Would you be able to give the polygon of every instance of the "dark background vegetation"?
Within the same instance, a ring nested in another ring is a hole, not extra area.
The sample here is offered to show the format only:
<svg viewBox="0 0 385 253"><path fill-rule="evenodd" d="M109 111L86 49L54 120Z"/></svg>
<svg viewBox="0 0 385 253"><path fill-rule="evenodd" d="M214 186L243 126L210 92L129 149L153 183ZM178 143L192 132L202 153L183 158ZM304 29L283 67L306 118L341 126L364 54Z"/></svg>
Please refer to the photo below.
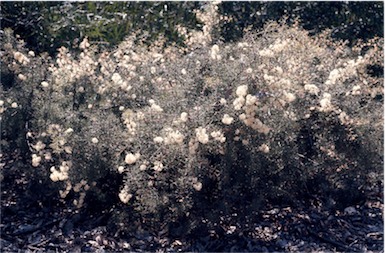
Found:
<svg viewBox="0 0 385 253"><path fill-rule="evenodd" d="M160 34L164 35L169 43L176 43L183 46L183 40L176 31L176 25L180 24L191 29L201 29L202 25L197 20L193 11L205 8L206 2L64 2L1 2L1 29L10 27L25 40L29 48L39 53L44 52L55 54L57 49L61 46L71 47L78 44L80 38L87 36L92 41L108 47L117 45L126 36L135 31L139 31L150 42L157 38ZM367 39L377 36L383 37L383 2L260 2L224 2L219 5L219 13L231 17L231 21L221 21L219 35L221 39L227 41L236 41L242 37L244 28L261 29L268 20L278 20L285 16L289 23L299 18L301 25L313 34L317 34L325 29L331 29L333 38L347 40L352 44L358 39Z"/></svg>

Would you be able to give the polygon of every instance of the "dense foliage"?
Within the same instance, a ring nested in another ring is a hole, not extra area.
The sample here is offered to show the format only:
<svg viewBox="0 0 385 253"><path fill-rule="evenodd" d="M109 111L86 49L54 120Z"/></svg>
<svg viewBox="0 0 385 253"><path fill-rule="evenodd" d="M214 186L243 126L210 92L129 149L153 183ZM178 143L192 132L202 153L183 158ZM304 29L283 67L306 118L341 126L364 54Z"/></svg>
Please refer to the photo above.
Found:
<svg viewBox="0 0 385 253"><path fill-rule="evenodd" d="M139 32L126 37L115 49L101 50L86 38L80 38L75 52L61 46L56 56L38 55L8 28L1 35L2 72L0 99L2 154L18 152L24 156L25 166L18 168L31 182L29 191L38 188L42 198L55 196L79 210L87 208L99 211L112 209L116 225L121 231L147 225L156 230L161 222L185 226L184 234L202 225L202 220L216 221L225 215L244 221L246 216L262 208L267 203L293 203L318 195L332 208L344 208L365 199L365 193L377 184L383 168L383 39L376 37L364 42L359 41L349 48L346 42L333 41L330 30L311 37L298 23L291 24L268 22L260 33L249 32L238 42L224 43L214 35L222 18L215 2L195 14L203 26L201 31L175 26L177 33L185 38L183 48L166 44L162 36L149 45ZM175 232L170 225L170 233L178 237L183 232ZM143 223L126 226L129 220Z"/></svg>

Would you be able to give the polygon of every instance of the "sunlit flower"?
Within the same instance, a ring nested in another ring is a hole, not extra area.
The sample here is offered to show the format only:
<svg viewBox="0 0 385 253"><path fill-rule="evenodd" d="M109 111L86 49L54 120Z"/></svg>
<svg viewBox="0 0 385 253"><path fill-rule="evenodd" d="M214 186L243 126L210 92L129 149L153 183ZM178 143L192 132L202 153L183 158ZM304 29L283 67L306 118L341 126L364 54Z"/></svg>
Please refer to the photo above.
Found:
<svg viewBox="0 0 385 253"><path fill-rule="evenodd" d="M156 137L152 140L156 143L161 143L165 140L161 137L159 136Z"/></svg>
<svg viewBox="0 0 385 253"><path fill-rule="evenodd" d="M119 196L118 194L120 200L125 204L126 204L130 201L129 200L134 196L128 192L128 188L126 187L125 187L120 191Z"/></svg>
<svg viewBox="0 0 385 253"><path fill-rule="evenodd" d="M26 76L22 74L18 74L18 78L22 81L28 80L27 79L27 77Z"/></svg>
<svg viewBox="0 0 385 253"><path fill-rule="evenodd" d="M200 127L196 129L195 128L196 136L198 141L203 144L207 144L209 141L209 136L206 132L206 129L201 127Z"/></svg>
<svg viewBox="0 0 385 253"><path fill-rule="evenodd" d="M230 125L233 121L235 119L227 114L224 114L223 118L222 119L222 123L228 125Z"/></svg>
<svg viewBox="0 0 385 253"><path fill-rule="evenodd" d="M162 171L164 166L163 165L160 161L155 161L154 164L153 169L158 172L161 172Z"/></svg>
<svg viewBox="0 0 385 253"><path fill-rule="evenodd" d="M246 85L240 85L242 86L238 86L236 91L236 95L239 97L243 97L247 95L248 86Z"/></svg>
<svg viewBox="0 0 385 253"><path fill-rule="evenodd" d="M312 84L308 84L304 85L304 87L305 91L309 93L310 94L314 95L318 95L318 94L320 90L316 85Z"/></svg>
<svg viewBox="0 0 385 253"><path fill-rule="evenodd" d="M33 167L37 167L39 166L42 159L40 158L42 157L35 155L37 154L32 154L32 165Z"/></svg>
<svg viewBox="0 0 385 253"><path fill-rule="evenodd" d="M187 122L188 118L188 114L186 112L182 112L180 118L182 122Z"/></svg>
<svg viewBox="0 0 385 253"><path fill-rule="evenodd" d="M48 82L44 81L42 83L41 81L41 86L45 88L47 88L49 86Z"/></svg>

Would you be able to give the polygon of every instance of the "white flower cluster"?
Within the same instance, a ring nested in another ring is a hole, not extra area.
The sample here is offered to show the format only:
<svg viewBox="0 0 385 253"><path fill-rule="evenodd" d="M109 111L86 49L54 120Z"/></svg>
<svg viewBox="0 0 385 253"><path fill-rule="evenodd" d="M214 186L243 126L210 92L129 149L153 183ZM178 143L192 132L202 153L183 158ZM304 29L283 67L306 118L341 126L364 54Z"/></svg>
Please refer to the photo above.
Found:
<svg viewBox="0 0 385 253"><path fill-rule="evenodd" d="M137 161L140 157L141 156L140 153L132 154L134 153L128 153L125 157L125 163L126 163L130 165L136 163Z"/></svg>
<svg viewBox="0 0 385 253"><path fill-rule="evenodd" d="M200 182L198 180L195 176L193 179L192 177L192 184L193 188L197 191L201 191L201 190L203 186L204 185Z"/></svg>
<svg viewBox="0 0 385 253"><path fill-rule="evenodd" d="M119 195L118 195L120 200L125 204L127 204L129 201L133 196L130 192L129 194L129 189L127 185L120 191Z"/></svg>
<svg viewBox="0 0 385 253"><path fill-rule="evenodd" d="M42 132L42 137L46 136L47 134L51 137L52 141L49 147L52 148L54 153L60 153L64 151L65 153L70 154L72 153L72 148L68 143L68 139L71 134L74 130L72 128L68 128L64 132L60 125L56 124L50 124L47 129L47 133Z"/></svg>
<svg viewBox="0 0 385 253"><path fill-rule="evenodd" d="M206 129L201 127L200 127L196 129L195 128L196 136L198 141L203 144L207 144L209 141L209 135L207 133Z"/></svg>
<svg viewBox="0 0 385 253"><path fill-rule="evenodd" d="M162 171L164 166L162 162L160 161L155 161L153 165L154 165L153 168L153 170L157 172L161 172Z"/></svg>
<svg viewBox="0 0 385 253"><path fill-rule="evenodd" d="M317 97L320 90L316 85L312 84L307 84L303 86L305 87L304 88L306 92L312 95L317 95Z"/></svg>
<svg viewBox="0 0 385 253"><path fill-rule="evenodd" d="M14 59L16 59L19 63L23 65L27 65L30 61L29 58L20 52L14 52Z"/></svg>
<svg viewBox="0 0 385 253"><path fill-rule="evenodd" d="M353 123L353 120L345 113L347 112L342 111L339 115L338 117L342 125L349 125Z"/></svg>
<svg viewBox="0 0 385 253"><path fill-rule="evenodd" d="M32 145L33 148L38 152L44 149L46 146L43 142L39 140L35 145Z"/></svg>
<svg viewBox="0 0 385 253"><path fill-rule="evenodd" d="M323 97L320 101L320 111L327 112L332 111L333 109L333 107L331 101L331 94L325 92L323 95Z"/></svg>
<svg viewBox="0 0 385 253"><path fill-rule="evenodd" d="M33 167L37 167L39 166L42 159L41 157L35 154L32 154L32 165Z"/></svg>
<svg viewBox="0 0 385 253"><path fill-rule="evenodd" d="M281 52L289 45L290 41L288 40L284 40L278 39L274 42L275 43L269 46L269 47L259 51L259 55L263 57L271 57L269 58L276 56L274 55Z"/></svg>
<svg viewBox="0 0 385 253"><path fill-rule="evenodd" d="M84 76L87 76L95 80L95 73L98 68L98 62L93 59L95 57L89 51L85 50L78 55L80 56L76 58L72 56L68 49L64 47L61 47L57 56L56 62L56 66L48 67L52 74L52 86L56 89L61 87L65 87ZM104 89L99 89L100 92L104 91Z"/></svg>
<svg viewBox="0 0 385 253"><path fill-rule="evenodd" d="M148 101L150 105L150 109L155 112L163 112L163 109L158 105L157 105L153 99L151 99Z"/></svg>
<svg viewBox="0 0 385 253"><path fill-rule="evenodd" d="M135 121L135 114L131 109L126 109L122 114L121 118L122 117L124 124L125 124L129 134L131 135L135 135L136 133L137 124Z"/></svg>
<svg viewBox="0 0 385 253"><path fill-rule="evenodd" d="M236 94L238 97L233 101L234 109L238 111L239 110L241 110L245 102L245 97L247 93L248 88L247 85L242 85L237 87Z"/></svg>
<svg viewBox="0 0 385 253"><path fill-rule="evenodd" d="M361 65L365 64L365 59L361 56L357 56L359 57L355 60L350 60L344 64L344 66L340 68L336 68L331 71L327 80L325 83L327 85L334 85L338 82L343 82L349 78L351 78L357 76L357 70Z"/></svg>
<svg viewBox="0 0 385 253"><path fill-rule="evenodd" d="M353 86L351 91L347 93L350 94L354 96L360 95L361 93L361 87L360 85L357 85Z"/></svg>
<svg viewBox="0 0 385 253"><path fill-rule="evenodd" d="M219 46L215 44L215 45L212 46L211 50L210 55L213 60L221 60L221 55L219 53Z"/></svg>
<svg viewBox="0 0 385 253"><path fill-rule="evenodd" d="M164 139L164 143L167 144L183 144L184 139L184 135L177 130L174 130L170 128L168 128L167 130L166 128L167 135Z"/></svg>
<svg viewBox="0 0 385 253"><path fill-rule="evenodd" d="M266 144L262 144L262 145L258 147L258 150L264 153L269 153L270 151L270 149L268 145Z"/></svg>
<svg viewBox="0 0 385 253"><path fill-rule="evenodd" d="M222 119L222 123L228 125L230 125L233 121L235 119L227 114L224 114L223 118Z"/></svg>
<svg viewBox="0 0 385 253"><path fill-rule="evenodd" d="M258 108L258 100L256 96L247 93L248 89L247 85L242 85L237 87L236 94L238 97L234 100L233 104L235 110L244 110L244 113L239 114L239 119L247 126L261 133L267 134L270 130L266 125L262 123L260 119L256 118L256 111Z"/></svg>
<svg viewBox="0 0 385 253"><path fill-rule="evenodd" d="M9 106L10 104L10 107L15 109L19 107L18 103L16 102L11 101L13 100L7 99L7 101L6 101ZM0 114L4 113L7 109L6 105L5 107L5 102L2 100L0 100Z"/></svg>
<svg viewBox="0 0 385 253"><path fill-rule="evenodd" d="M295 94L291 93L292 92L283 91L284 98L286 102L290 103L296 100L296 98Z"/></svg>
<svg viewBox="0 0 385 253"><path fill-rule="evenodd" d="M226 138L220 130L216 131L211 132L210 136L214 138L213 139L219 142L224 143L226 140Z"/></svg>
<svg viewBox="0 0 385 253"><path fill-rule="evenodd" d="M182 112L180 116L180 120L184 123L188 121L188 113L184 112Z"/></svg>
<svg viewBox="0 0 385 253"><path fill-rule="evenodd" d="M50 179L55 182L58 181L63 181L68 179L68 172L70 168L71 163L69 162L63 161L61 165L60 164L59 169L56 169L53 165L50 169L51 175L50 174Z"/></svg>
<svg viewBox="0 0 385 253"><path fill-rule="evenodd" d="M90 48L90 43L89 43L87 38L84 38L82 42L80 43L79 48L84 50L88 48L89 46Z"/></svg>
<svg viewBox="0 0 385 253"><path fill-rule="evenodd" d="M47 149L47 145L40 140L37 141L35 145L31 144L31 148L32 147L36 153L32 154L32 158L31 162L33 167L38 167L43 160L48 161L52 161L52 153L60 153L64 152L68 154L72 154L72 147L67 143L67 139L73 131L72 127L67 129L68 130L63 131L59 125L55 124L51 124L47 127L47 131L40 134L42 138L49 136L52 141L48 146L53 150ZM33 137L32 133L28 131L27 136L29 137Z"/></svg>
<svg viewBox="0 0 385 253"><path fill-rule="evenodd" d="M2 100L0 100L0 114L2 114L5 110L4 105L4 101ZM0 118L1 120L1 116Z"/></svg>

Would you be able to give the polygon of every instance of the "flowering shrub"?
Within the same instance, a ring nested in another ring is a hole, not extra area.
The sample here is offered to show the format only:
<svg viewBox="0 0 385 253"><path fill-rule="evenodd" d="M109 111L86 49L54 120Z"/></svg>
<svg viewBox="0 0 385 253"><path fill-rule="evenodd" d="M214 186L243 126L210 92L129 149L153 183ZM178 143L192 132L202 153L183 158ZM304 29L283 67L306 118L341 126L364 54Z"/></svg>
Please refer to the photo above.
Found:
<svg viewBox="0 0 385 253"><path fill-rule="evenodd" d="M331 41L327 32L312 38L296 25L290 27L277 23L269 23L260 35L249 34L240 42L231 45L213 41L209 32L216 23L210 19L201 18L208 23L202 32L190 32L180 27L187 39L188 48L164 47L162 41L149 46L137 41L135 34L129 37L111 52L98 52L85 38L79 45L80 53L75 55L62 46L54 60L44 55L36 56L22 47L8 30L2 37L4 66L17 77L11 88L2 82L1 113L4 122L11 122L16 113L28 113L26 133L34 176L45 176L60 185L60 194L64 199L72 191L75 195L74 203L79 209L86 201L89 193L103 201L116 200L132 207L143 216L150 215L154 220L166 217L179 218L197 214L203 209L228 213L247 213L261 207L265 200L297 201L300 197L312 194L321 194L345 206L360 197L382 170L383 143L383 88L383 76L371 73L369 69L376 65L382 67L383 52L382 39L374 39L366 43L359 43L349 50L344 43ZM216 2L205 11L212 17L216 12ZM203 11L198 17L205 16Z"/></svg>

